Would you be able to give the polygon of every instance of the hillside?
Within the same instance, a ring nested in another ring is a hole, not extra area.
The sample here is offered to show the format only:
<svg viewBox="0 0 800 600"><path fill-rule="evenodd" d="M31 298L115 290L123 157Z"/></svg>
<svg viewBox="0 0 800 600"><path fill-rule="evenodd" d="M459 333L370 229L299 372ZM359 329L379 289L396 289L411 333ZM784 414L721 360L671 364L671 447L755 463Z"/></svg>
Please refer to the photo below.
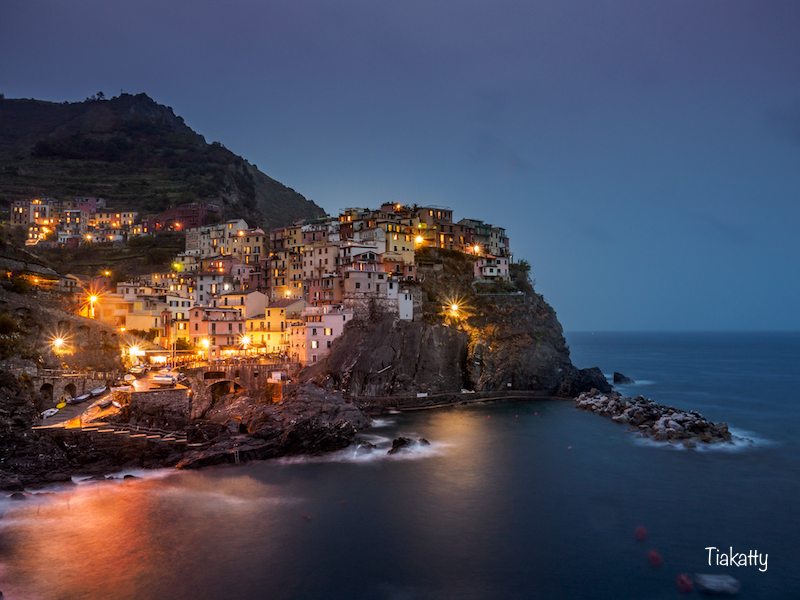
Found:
<svg viewBox="0 0 800 600"><path fill-rule="evenodd" d="M124 94L114 98L62 104L27 99L0 99L0 205L8 205L15 200L34 197L67 198L85 196L104 197L114 209L136 210L142 213L158 213L171 206L189 202L212 202L222 204L225 217L243 217L250 223L270 228L290 224L299 219L323 216L322 209L293 190L274 180L217 142L209 144L168 107L158 104L144 94Z"/></svg>

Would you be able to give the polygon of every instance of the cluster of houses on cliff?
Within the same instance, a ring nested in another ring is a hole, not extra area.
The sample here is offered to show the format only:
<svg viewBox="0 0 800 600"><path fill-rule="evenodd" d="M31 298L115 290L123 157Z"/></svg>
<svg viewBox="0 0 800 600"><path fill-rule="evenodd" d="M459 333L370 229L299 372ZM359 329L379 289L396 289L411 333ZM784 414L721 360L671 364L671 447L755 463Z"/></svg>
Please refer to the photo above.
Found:
<svg viewBox="0 0 800 600"><path fill-rule="evenodd" d="M156 342L167 348L176 345L214 358L233 353L279 354L306 365L321 360L349 321L363 314L392 313L398 318L411 320L421 301L415 283L420 275L417 252L430 247L457 251L474 257L475 280L490 282L509 279L510 245L504 229L470 218L455 222L450 208L384 204L378 209L349 208L338 214L267 231L251 227L242 219L203 225L202 204L175 208L170 220L148 225L153 230L167 229L185 232L185 251L176 256L169 272L153 273L111 286L108 280L95 281L96 287L104 287L103 293L92 292L92 300L84 303L83 313L123 329L149 332Z"/></svg>

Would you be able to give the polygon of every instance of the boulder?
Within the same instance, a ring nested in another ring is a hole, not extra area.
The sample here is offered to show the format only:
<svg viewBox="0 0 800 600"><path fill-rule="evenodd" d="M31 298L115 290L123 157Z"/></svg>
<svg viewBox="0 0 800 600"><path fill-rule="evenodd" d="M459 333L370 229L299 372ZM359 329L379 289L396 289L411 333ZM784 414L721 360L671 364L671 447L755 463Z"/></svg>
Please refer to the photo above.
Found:
<svg viewBox="0 0 800 600"><path fill-rule="evenodd" d="M613 372L613 383L617 385L621 385L632 384L636 382L628 377L618 372Z"/></svg>
<svg viewBox="0 0 800 600"><path fill-rule="evenodd" d="M406 449L414 443L410 438L404 437L400 437L393 440L392 447L388 452L389 455L395 454L405 449Z"/></svg>
<svg viewBox="0 0 800 600"><path fill-rule="evenodd" d="M726 575L694 574L694 582L698 590L706 594L723 595L728 595L730 596L738 594L741 588L740 582L732 576Z"/></svg>

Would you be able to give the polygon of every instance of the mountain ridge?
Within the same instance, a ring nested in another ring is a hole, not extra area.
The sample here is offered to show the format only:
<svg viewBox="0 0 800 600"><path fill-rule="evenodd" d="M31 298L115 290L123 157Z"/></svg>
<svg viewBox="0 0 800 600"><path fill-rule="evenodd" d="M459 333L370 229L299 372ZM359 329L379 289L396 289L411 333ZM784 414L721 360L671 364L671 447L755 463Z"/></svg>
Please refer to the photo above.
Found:
<svg viewBox="0 0 800 600"><path fill-rule="evenodd" d="M190 128L170 107L159 104L144 93L135 95L125 94L109 99L90 99L74 103L59 103L36 100L0 98L0 203L10 204L15 200L33 197L68 197L93 196L106 198L114 208L136 210L142 213L155 214L173 206L190 202L210 202L222 205L224 218L242 217L252 224L268 228L287 225L301 219L324 216L324 210L291 188L271 178L218 142L208 144L203 136Z"/></svg>

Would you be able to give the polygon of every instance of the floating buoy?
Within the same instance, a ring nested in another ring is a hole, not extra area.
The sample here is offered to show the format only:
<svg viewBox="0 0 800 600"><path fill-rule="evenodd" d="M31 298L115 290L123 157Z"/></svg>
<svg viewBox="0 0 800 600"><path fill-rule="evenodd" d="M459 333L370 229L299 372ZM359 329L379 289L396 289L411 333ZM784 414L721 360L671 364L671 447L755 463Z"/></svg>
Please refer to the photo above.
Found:
<svg viewBox="0 0 800 600"><path fill-rule="evenodd" d="M60 409L65 407L66 405L66 403L65 402L61 402L56 405L56 408Z"/></svg>
<svg viewBox="0 0 800 600"><path fill-rule="evenodd" d="M519 417L517 416L519 415L515 415L515 418Z"/></svg>
<svg viewBox="0 0 800 600"><path fill-rule="evenodd" d="M648 533L647 529L643 526L638 526L635 530L634 532L636 539L641 541L645 540L648 534Z"/></svg>
<svg viewBox="0 0 800 600"><path fill-rule="evenodd" d="M648 551L647 556L649 562L652 567L659 567L664 563L662 556L655 550L652 549Z"/></svg>
<svg viewBox="0 0 800 600"><path fill-rule="evenodd" d="M694 588L691 577L687 574L679 574L676 578L676 586L680 592L685 593L691 592Z"/></svg>

